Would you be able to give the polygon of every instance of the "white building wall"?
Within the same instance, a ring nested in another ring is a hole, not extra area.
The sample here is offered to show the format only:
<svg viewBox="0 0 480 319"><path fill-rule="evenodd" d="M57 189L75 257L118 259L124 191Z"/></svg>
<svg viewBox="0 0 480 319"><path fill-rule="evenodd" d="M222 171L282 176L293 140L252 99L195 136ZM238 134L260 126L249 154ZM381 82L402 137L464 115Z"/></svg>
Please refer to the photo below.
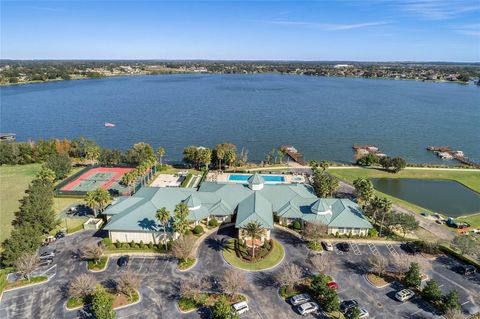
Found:
<svg viewBox="0 0 480 319"><path fill-rule="evenodd" d="M131 242L132 240L137 243L141 241L146 244L150 243L150 242L154 243L153 233L145 232L137 232L115 231L109 231L109 236L113 243L118 241L123 243L126 242ZM155 243L160 243L163 238L162 233L155 233Z"/></svg>

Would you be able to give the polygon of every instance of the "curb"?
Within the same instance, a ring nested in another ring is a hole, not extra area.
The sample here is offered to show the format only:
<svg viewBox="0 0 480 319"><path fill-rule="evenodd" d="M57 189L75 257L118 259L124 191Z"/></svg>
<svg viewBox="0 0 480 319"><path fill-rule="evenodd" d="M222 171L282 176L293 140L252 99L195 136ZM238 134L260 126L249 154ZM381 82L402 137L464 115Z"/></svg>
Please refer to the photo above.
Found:
<svg viewBox="0 0 480 319"><path fill-rule="evenodd" d="M29 284L22 286L8 289L4 289L1 295L0 296L0 301L3 296L4 291L5 292L8 292L17 290L21 289L35 286L40 285L46 283L50 281L51 277L47 276L47 280L41 282Z"/></svg>
<svg viewBox="0 0 480 319"><path fill-rule="evenodd" d="M122 306L114 308L112 309L115 310L120 310L137 304L141 302L143 299L142 295L139 290L136 290L139 296L139 299L135 302Z"/></svg>
<svg viewBox="0 0 480 319"><path fill-rule="evenodd" d="M368 273L367 273L363 275L364 279L373 287L377 289L382 289L387 287L392 283L388 283L386 284L381 286L377 286L372 283L368 278Z"/></svg>
<svg viewBox="0 0 480 319"><path fill-rule="evenodd" d="M178 267L178 263L176 269L176 270L180 272L186 272L190 270L196 266L198 262L198 258L195 258L195 262L189 267L185 269L179 269Z"/></svg>
<svg viewBox="0 0 480 319"><path fill-rule="evenodd" d="M86 267L87 271L94 273L99 273L105 271L107 269L109 261L110 261L110 256L107 255L106 258L107 256L107 262L106 260L105 264L104 268L103 268L99 270L94 270L88 269L88 262L87 260Z"/></svg>
<svg viewBox="0 0 480 319"><path fill-rule="evenodd" d="M284 261L286 254L285 248L277 241L276 242L282 247L283 251L283 255L280 261L276 264L268 268L263 269L259 270L251 270L240 268L236 266L229 263L225 258L223 254L223 251L222 254L223 260L230 266L236 269L237 269L248 272L259 272L268 271L276 268L277 267Z"/></svg>

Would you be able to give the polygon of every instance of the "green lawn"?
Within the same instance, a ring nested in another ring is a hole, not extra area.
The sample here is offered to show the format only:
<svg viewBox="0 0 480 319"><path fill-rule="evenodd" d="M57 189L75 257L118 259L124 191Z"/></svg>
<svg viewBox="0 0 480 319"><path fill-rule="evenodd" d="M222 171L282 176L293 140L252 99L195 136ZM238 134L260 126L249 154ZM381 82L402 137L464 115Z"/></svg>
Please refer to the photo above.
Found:
<svg viewBox="0 0 480 319"><path fill-rule="evenodd" d="M9 237L12 227L11 222L14 217L14 212L19 208L19 200L24 196L24 192L28 186L40 169L41 165L39 164L30 164L28 165L0 166L0 241L2 241Z"/></svg>
<svg viewBox="0 0 480 319"><path fill-rule="evenodd" d="M441 179L457 181L475 191L480 192L480 171L465 171L445 170L415 169L407 168L396 174L390 173L384 171L371 168L359 168L337 169L333 168L328 170L328 172L337 177L352 183L355 179L360 178L407 178L430 179ZM427 209L401 199L376 191L380 195L388 198L394 202L399 204L410 210L417 212L425 212L436 213ZM458 218L468 223L473 227L480 227L480 214L477 214L466 217Z"/></svg>
<svg viewBox="0 0 480 319"><path fill-rule="evenodd" d="M27 165L6 165L0 166L0 242L9 237L12 228L11 223L14 217L14 212L18 210L19 206L19 200L25 195L25 191L30 183L41 168L41 164L29 164ZM81 202L81 199L75 198L54 198L54 208L57 213L63 210L74 203ZM82 219L67 219L68 228L78 227L78 224L82 224L86 221ZM61 220L62 224L58 228L65 228L65 221ZM77 168L72 170L71 174L73 174L80 169Z"/></svg>
<svg viewBox="0 0 480 319"><path fill-rule="evenodd" d="M233 241L228 244L231 245L223 250L223 255L226 261L233 266L240 268L245 270L254 271L262 270L270 268L276 265L282 261L284 257L285 253L283 246L277 242L278 241L273 240L273 248L269 255L264 259L258 262L250 263L244 261L238 258L233 247Z"/></svg>

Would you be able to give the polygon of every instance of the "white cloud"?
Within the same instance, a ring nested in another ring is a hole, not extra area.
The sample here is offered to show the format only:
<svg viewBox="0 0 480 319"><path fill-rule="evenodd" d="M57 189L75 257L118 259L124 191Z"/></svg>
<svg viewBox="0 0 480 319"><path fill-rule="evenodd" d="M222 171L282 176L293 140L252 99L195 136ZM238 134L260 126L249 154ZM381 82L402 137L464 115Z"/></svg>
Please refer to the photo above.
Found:
<svg viewBox="0 0 480 319"><path fill-rule="evenodd" d="M480 37L480 23L476 24L470 24L454 27L454 30L462 34L476 37Z"/></svg>
<svg viewBox="0 0 480 319"><path fill-rule="evenodd" d="M356 29L389 24L389 22L381 21L370 22L350 24L330 24L313 22L301 21L274 20L262 20L261 22L269 24L277 25L290 26L301 26L305 27L316 28L327 31L336 31Z"/></svg>
<svg viewBox="0 0 480 319"><path fill-rule="evenodd" d="M393 5L412 15L429 20L443 20L455 18L463 14L473 12L480 11L480 1L476 0L404 0L394 2Z"/></svg>

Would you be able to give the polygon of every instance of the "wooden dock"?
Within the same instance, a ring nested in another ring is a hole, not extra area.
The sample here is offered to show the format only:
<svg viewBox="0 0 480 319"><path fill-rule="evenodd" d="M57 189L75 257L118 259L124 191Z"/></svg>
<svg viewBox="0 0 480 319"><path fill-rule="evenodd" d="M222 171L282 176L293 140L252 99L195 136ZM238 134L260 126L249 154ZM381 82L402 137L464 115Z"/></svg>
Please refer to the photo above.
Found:
<svg viewBox="0 0 480 319"><path fill-rule="evenodd" d="M294 161L299 164L303 166L304 165L306 165L306 161L304 159L302 154L294 147L290 145L282 145L280 148L284 153Z"/></svg>
<svg viewBox="0 0 480 319"><path fill-rule="evenodd" d="M434 153L438 156L442 156L441 152L442 153L446 153L451 156L447 159L454 159L463 164L469 166L477 168L480 168L480 164L472 161L467 157L464 155L462 151L454 151L448 146L429 146L425 149Z"/></svg>
<svg viewBox="0 0 480 319"><path fill-rule="evenodd" d="M16 134L14 133L0 133L0 141L15 141L16 139Z"/></svg>

